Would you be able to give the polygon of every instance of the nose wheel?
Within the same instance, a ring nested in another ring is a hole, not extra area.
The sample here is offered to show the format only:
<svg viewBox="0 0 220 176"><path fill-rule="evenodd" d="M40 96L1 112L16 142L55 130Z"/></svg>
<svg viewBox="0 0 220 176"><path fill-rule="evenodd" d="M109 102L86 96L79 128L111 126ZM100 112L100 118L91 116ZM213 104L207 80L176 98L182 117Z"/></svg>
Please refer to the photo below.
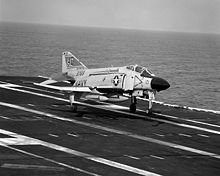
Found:
<svg viewBox="0 0 220 176"><path fill-rule="evenodd" d="M136 112L136 108L137 100L135 96L132 96L131 98L130 111L131 113L135 113Z"/></svg>

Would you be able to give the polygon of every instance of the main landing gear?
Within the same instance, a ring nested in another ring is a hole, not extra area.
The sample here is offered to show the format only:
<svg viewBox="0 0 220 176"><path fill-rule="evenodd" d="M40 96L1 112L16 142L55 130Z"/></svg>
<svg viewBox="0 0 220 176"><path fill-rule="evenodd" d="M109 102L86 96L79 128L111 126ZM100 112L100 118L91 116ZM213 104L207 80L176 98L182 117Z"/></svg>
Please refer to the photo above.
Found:
<svg viewBox="0 0 220 176"><path fill-rule="evenodd" d="M78 105L74 104L74 94L72 94L69 96L71 108L73 112L77 112L77 106Z"/></svg>
<svg viewBox="0 0 220 176"><path fill-rule="evenodd" d="M132 113L135 113L136 111L137 98L135 96L131 96L130 112Z"/></svg>

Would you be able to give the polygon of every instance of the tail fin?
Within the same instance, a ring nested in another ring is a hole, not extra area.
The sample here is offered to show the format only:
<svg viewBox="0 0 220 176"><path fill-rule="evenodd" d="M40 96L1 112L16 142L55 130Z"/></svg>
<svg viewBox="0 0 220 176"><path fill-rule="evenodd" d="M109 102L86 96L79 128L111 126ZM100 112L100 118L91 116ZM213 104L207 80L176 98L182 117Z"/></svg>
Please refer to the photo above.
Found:
<svg viewBox="0 0 220 176"><path fill-rule="evenodd" d="M63 52L62 55L62 73L66 73L71 70L73 70L77 68L87 69L87 67L81 62L70 52L66 51L67 52Z"/></svg>

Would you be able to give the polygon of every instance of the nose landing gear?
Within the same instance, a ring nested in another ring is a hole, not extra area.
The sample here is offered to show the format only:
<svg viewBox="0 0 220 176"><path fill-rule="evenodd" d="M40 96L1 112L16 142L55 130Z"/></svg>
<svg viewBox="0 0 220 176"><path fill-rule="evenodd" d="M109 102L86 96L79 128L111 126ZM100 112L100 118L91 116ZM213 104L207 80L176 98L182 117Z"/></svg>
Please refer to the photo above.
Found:
<svg viewBox="0 0 220 176"><path fill-rule="evenodd" d="M152 110L153 102L151 101L155 100L155 93L157 92L148 91L149 102L149 106L148 110L146 110L147 115L148 114L152 114Z"/></svg>
<svg viewBox="0 0 220 176"><path fill-rule="evenodd" d="M147 114L152 114L153 99L154 101L155 99L155 92L151 91L146 92L149 94L147 94L148 96L148 103L149 101L148 105L148 109L146 111ZM133 113L135 113L136 112L136 108L137 100L136 96L131 96L131 97L130 112Z"/></svg>

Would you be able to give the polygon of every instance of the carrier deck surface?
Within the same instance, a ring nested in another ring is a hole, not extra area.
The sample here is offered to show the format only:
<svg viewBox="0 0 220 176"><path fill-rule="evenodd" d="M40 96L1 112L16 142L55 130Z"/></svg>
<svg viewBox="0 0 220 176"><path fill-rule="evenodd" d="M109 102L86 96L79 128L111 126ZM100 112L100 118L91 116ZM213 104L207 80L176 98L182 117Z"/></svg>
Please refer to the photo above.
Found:
<svg viewBox="0 0 220 176"><path fill-rule="evenodd" d="M73 113L70 108L68 98L63 96L61 92L56 92L34 85L33 82L39 83L45 79L37 77L14 77L0 76L0 175L20 175L25 176L46 175L44 176L89 175L117 176L124 175L177 175L181 176L210 175L220 175L220 115L217 113L189 110L182 108L178 108L155 104L154 109L156 112L152 115L148 117L144 111L149 103L145 100L138 100L138 111L134 115L128 111L129 101L118 104L109 104L88 100L83 100L79 102L78 113Z"/></svg>

